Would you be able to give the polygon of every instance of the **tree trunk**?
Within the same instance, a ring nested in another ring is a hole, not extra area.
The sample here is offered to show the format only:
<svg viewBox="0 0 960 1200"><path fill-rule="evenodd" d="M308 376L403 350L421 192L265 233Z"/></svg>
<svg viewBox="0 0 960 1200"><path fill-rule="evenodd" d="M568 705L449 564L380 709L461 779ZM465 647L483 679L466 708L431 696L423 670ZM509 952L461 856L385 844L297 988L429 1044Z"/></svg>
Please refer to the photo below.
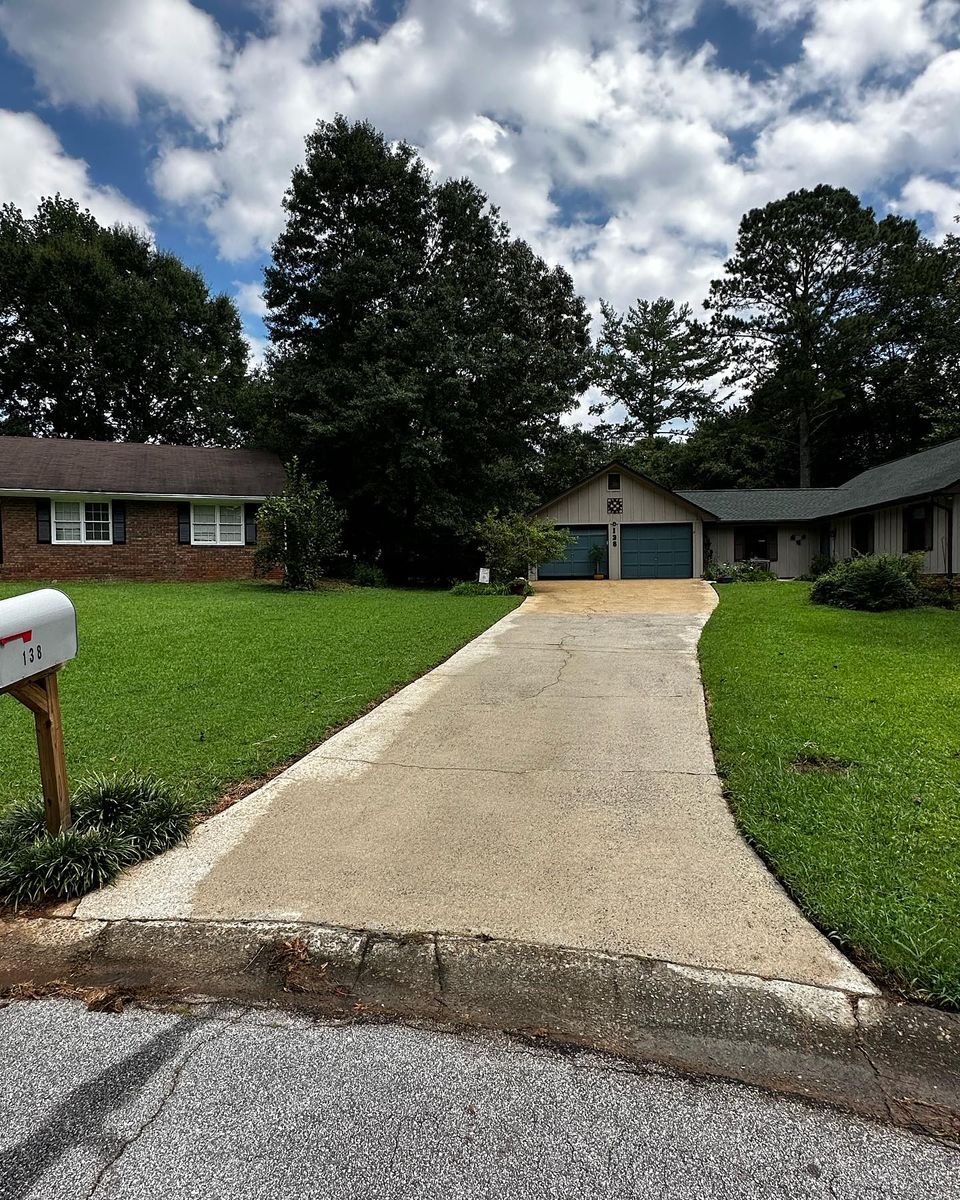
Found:
<svg viewBox="0 0 960 1200"><path fill-rule="evenodd" d="M810 427L809 412L805 404L800 409L798 423L799 467L799 487L808 489L811 485L810 452Z"/></svg>

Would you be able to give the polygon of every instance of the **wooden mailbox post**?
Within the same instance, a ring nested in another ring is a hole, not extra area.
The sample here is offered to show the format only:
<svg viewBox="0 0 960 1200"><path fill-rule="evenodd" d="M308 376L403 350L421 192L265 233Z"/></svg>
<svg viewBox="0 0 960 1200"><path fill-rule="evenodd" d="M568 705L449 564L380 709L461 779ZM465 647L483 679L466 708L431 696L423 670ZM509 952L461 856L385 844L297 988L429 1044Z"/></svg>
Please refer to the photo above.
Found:
<svg viewBox="0 0 960 1200"><path fill-rule="evenodd" d="M29 709L34 716L46 825L52 835L70 828L71 818L57 675L63 664L77 655L77 630L75 609L67 596L53 589L42 590L0 601L0 694L7 693Z"/></svg>

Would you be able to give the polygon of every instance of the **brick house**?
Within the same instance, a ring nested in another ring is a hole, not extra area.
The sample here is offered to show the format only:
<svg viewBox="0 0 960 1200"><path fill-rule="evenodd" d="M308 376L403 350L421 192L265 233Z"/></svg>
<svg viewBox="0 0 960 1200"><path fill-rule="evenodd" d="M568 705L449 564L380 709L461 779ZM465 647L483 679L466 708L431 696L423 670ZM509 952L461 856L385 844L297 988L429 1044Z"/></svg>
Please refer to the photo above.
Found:
<svg viewBox="0 0 960 1200"><path fill-rule="evenodd" d="M203 581L250 578L257 535L256 513L259 502L283 489L286 476L278 457L266 451L0 436L0 581L21 580L116 579L162 581Z"/></svg>

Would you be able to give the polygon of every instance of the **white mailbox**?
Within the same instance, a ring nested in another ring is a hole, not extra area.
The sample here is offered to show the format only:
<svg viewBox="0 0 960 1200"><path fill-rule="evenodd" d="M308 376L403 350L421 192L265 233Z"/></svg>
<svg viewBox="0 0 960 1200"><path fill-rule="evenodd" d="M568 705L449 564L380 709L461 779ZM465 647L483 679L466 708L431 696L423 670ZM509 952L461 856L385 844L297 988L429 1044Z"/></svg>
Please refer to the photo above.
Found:
<svg viewBox="0 0 960 1200"><path fill-rule="evenodd" d="M71 660L76 656L78 647L76 611L67 595L55 589L43 589L0 601L0 690Z"/></svg>

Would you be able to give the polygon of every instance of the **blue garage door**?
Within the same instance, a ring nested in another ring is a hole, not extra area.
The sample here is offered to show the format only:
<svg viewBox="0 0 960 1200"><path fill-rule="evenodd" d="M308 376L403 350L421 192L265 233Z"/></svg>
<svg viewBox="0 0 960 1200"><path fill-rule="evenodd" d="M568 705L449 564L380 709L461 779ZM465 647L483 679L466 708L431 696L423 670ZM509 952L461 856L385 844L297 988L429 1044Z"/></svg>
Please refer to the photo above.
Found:
<svg viewBox="0 0 960 1200"><path fill-rule="evenodd" d="M665 523L661 524L629 524L621 526L621 574L624 579L663 578L690 578L693 573L692 540L692 525L688 523Z"/></svg>
<svg viewBox="0 0 960 1200"><path fill-rule="evenodd" d="M594 576L595 570L589 556L590 548L596 544L602 545L606 551L608 539L608 526L570 526L566 527L576 540L568 549L565 559L542 564L537 571L540 579L588 578ZM608 574L608 562L606 557L600 567L603 573Z"/></svg>

